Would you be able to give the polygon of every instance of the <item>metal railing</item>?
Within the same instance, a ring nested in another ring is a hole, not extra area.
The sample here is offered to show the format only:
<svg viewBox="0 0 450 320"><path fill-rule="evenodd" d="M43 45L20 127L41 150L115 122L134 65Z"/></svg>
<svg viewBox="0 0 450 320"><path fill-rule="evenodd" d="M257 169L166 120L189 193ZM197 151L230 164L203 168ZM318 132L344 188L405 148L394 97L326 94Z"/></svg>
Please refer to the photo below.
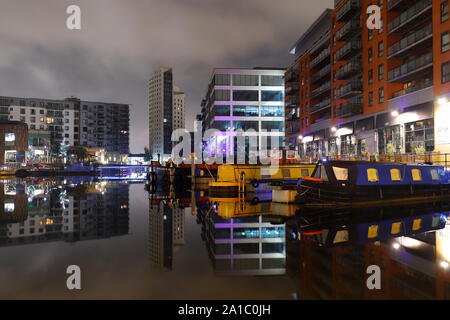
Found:
<svg viewBox="0 0 450 320"><path fill-rule="evenodd" d="M388 27L389 33L393 32L400 26L404 25L411 20L417 15L419 14L426 9L431 8L432 6L432 0L423 0L419 2L418 2L414 5L402 13L401 15L389 22Z"/></svg>
<svg viewBox="0 0 450 320"><path fill-rule="evenodd" d="M418 70L428 65L432 66L433 57L432 52L428 52L428 53L422 55L417 58L389 71L388 75L389 81L393 81L406 75L413 72Z"/></svg>
<svg viewBox="0 0 450 320"><path fill-rule="evenodd" d="M421 155L409 154L383 155L371 155L370 158L365 156L349 155L337 155L339 156L332 155L324 156L322 152L318 151L313 154L300 156L296 158L300 161L316 162L326 157L329 160L360 161L392 162L393 163L418 164L430 164L442 166L450 170L450 153L438 153L434 152L426 153Z"/></svg>
<svg viewBox="0 0 450 320"><path fill-rule="evenodd" d="M392 98L395 98L411 93L433 86L433 82L432 80L428 80L420 83L416 85L393 93Z"/></svg>
<svg viewBox="0 0 450 320"><path fill-rule="evenodd" d="M327 47L327 48L320 52L318 56L310 62L310 68L313 68L321 62L330 55L331 51L330 52L330 47Z"/></svg>
<svg viewBox="0 0 450 320"><path fill-rule="evenodd" d="M409 47L411 47L415 44L424 39L432 35L432 25L430 24L423 28L418 30L390 46L388 49L388 57L390 57Z"/></svg>

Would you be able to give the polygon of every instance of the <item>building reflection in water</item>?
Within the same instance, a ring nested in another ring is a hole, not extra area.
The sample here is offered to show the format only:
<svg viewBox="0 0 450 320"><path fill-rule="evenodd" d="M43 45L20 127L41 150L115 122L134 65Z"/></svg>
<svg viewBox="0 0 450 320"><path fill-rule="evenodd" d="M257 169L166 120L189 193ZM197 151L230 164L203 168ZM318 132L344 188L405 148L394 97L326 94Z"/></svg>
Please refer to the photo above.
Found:
<svg viewBox="0 0 450 320"><path fill-rule="evenodd" d="M328 213L324 212L298 212L296 219L290 220L287 225L288 270L298 283L298 298L303 299L450 299L450 280L448 266L450 249L448 237L450 233L448 221L449 209L445 206L425 205L421 206L386 209L382 208L364 209L364 212L354 210ZM381 290L368 290L366 283L368 276L366 270L371 264L381 267Z"/></svg>
<svg viewBox="0 0 450 320"><path fill-rule="evenodd" d="M185 232L184 228L185 222L185 205L176 200L161 199L150 197L149 214L149 254L151 262L156 266L172 271L174 251L175 253L179 247L185 245Z"/></svg>
<svg viewBox="0 0 450 320"><path fill-rule="evenodd" d="M273 215L272 202L263 203L234 200L211 199L211 204L203 207L198 207L198 218L202 225L202 237L206 244L216 275L223 276L266 276L284 275L286 271L285 264L286 260L285 239L285 224L279 216ZM285 210L285 214L289 216L289 210Z"/></svg>
<svg viewBox="0 0 450 320"><path fill-rule="evenodd" d="M22 181L10 180L0 183L0 206L4 208L0 216L0 246L37 243L53 241L75 241L101 239L129 234L129 183L117 182L78 182L79 185L67 180L61 181L42 180Z"/></svg>

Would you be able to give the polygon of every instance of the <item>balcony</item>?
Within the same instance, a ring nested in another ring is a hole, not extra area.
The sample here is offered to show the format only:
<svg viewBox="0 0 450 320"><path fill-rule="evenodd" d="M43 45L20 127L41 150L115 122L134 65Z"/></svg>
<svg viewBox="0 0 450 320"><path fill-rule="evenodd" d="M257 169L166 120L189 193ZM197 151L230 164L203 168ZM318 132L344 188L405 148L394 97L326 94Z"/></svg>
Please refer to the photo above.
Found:
<svg viewBox="0 0 450 320"><path fill-rule="evenodd" d="M298 80L298 76L299 76L297 72L297 71L292 70L286 73L285 81L288 82L296 81Z"/></svg>
<svg viewBox="0 0 450 320"><path fill-rule="evenodd" d="M360 102L349 102L348 104L338 109L337 113L334 118L346 118L357 115L362 113L362 103Z"/></svg>
<svg viewBox="0 0 450 320"><path fill-rule="evenodd" d="M388 58L390 59L396 57L401 57L409 53L413 50L418 50L425 47L429 46L431 44L432 34L432 25L430 24L426 26L407 36L401 40L395 43L388 48Z"/></svg>
<svg viewBox="0 0 450 320"><path fill-rule="evenodd" d="M411 0L388 0L388 11L400 10L404 8L410 4Z"/></svg>
<svg viewBox="0 0 450 320"><path fill-rule="evenodd" d="M393 93L392 98L398 98L398 97L406 95L423 89L428 88L433 86L433 82L432 80L428 80L417 84L411 87Z"/></svg>
<svg viewBox="0 0 450 320"><path fill-rule="evenodd" d="M336 20L340 22L343 21L347 21L345 20L352 16L351 15L359 9L360 5L360 0L348 0L348 2L336 12Z"/></svg>
<svg viewBox="0 0 450 320"><path fill-rule="evenodd" d="M349 63L342 67L338 69L335 75L335 78L339 80L344 80L349 78L357 73L361 72L361 61L356 59L349 62Z"/></svg>
<svg viewBox="0 0 450 320"><path fill-rule="evenodd" d="M417 58L389 71L388 76L389 82L393 83L396 82L403 82L411 80L417 77L432 71L433 61L432 52L427 53L422 55Z"/></svg>
<svg viewBox="0 0 450 320"><path fill-rule="evenodd" d="M331 70L331 65L328 65L326 66L316 73L311 77L311 83L315 83L322 79L330 74Z"/></svg>
<svg viewBox="0 0 450 320"><path fill-rule="evenodd" d="M330 99L326 99L321 102L317 104L311 106L310 113L312 114L320 112L329 108L330 108L331 104L331 100Z"/></svg>
<svg viewBox="0 0 450 320"><path fill-rule="evenodd" d="M427 19L429 14L431 20L432 0L421 0L414 5L409 8L405 11L401 13L401 15L389 22L388 26L388 30L389 34L396 33L402 33L412 28L416 25L420 23L425 19Z"/></svg>
<svg viewBox="0 0 450 320"><path fill-rule="evenodd" d="M353 19L348 22L340 29L336 32L336 40L339 41L345 41L349 40L352 36L359 32L360 32L360 21L357 19Z"/></svg>
<svg viewBox="0 0 450 320"><path fill-rule="evenodd" d="M295 106L299 103L299 99L298 96L294 95L295 96L287 96L285 101L286 103L286 107L290 107Z"/></svg>
<svg viewBox="0 0 450 320"><path fill-rule="evenodd" d="M352 41L350 42L349 42L338 50L336 54L336 59L341 61L346 59L352 55L353 53L358 52L361 48L361 42L359 41Z"/></svg>
<svg viewBox="0 0 450 320"><path fill-rule="evenodd" d="M327 48L320 52L318 56L310 62L310 69L313 69L319 66L325 61L328 63L330 63L329 58L327 61L326 59L330 57L330 47L327 47Z"/></svg>
<svg viewBox="0 0 450 320"><path fill-rule="evenodd" d="M331 84L332 83L328 82L316 89L311 92L311 98L318 98L325 95L330 95L331 88Z"/></svg>
<svg viewBox="0 0 450 320"><path fill-rule="evenodd" d="M293 94L297 92L298 92L299 88L299 84L296 82L295 82L291 84L285 89L285 92L286 96Z"/></svg>
<svg viewBox="0 0 450 320"><path fill-rule="evenodd" d="M337 94L337 98L342 99L346 99L351 97L362 93L362 85L361 81L350 81L349 83L339 88Z"/></svg>

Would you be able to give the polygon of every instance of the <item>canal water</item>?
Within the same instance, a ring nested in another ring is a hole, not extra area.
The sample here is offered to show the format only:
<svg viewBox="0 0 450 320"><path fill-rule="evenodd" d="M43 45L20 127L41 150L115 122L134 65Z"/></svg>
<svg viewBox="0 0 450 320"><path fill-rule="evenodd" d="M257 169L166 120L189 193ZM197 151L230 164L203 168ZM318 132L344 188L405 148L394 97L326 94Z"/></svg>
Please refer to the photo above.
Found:
<svg viewBox="0 0 450 320"><path fill-rule="evenodd" d="M150 195L142 183L118 181L84 181L80 178L61 180L14 180L0 182L0 299L296 299L424 299L449 298L450 227L447 223L449 209L445 203L399 208L373 208L361 210L322 210L308 211L292 206L271 204L269 194L259 194L244 200L209 199L205 193L190 194ZM68 290L66 268L75 264L81 268L81 290ZM381 290L368 290L368 266L379 266Z"/></svg>

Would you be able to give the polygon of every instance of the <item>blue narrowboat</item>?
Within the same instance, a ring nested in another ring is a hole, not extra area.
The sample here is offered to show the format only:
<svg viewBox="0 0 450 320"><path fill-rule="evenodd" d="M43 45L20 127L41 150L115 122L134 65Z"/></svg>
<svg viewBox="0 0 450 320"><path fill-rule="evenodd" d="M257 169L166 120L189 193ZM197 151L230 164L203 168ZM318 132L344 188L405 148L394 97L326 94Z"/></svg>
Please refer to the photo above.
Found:
<svg viewBox="0 0 450 320"><path fill-rule="evenodd" d="M445 167L433 165L426 165L410 164L346 161L323 161L318 163L311 177L302 179L298 182L298 195L296 199L298 203L315 206L316 205L332 206L347 205L374 205L418 201L430 201L450 198L450 176Z"/></svg>
<svg viewBox="0 0 450 320"><path fill-rule="evenodd" d="M328 209L330 211L315 211L303 212L297 217L296 232L302 236L313 237L323 245L330 246L354 244L361 244L385 240L392 238L405 237L412 236L418 234L440 230L445 228L450 213L449 203L435 204L429 206L422 204L411 206L374 207L361 209L352 208L351 211L339 211ZM361 214L361 210L364 210L364 214Z"/></svg>

